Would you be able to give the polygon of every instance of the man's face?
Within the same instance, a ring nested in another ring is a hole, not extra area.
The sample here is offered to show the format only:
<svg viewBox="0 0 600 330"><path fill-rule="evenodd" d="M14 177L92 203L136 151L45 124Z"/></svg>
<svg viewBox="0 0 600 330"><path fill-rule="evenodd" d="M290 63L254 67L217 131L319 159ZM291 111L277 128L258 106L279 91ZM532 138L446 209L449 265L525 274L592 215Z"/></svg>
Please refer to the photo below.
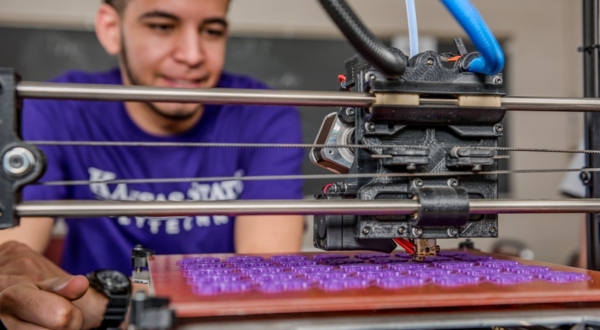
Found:
<svg viewBox="0 0 600 330"><path fill-rule="evenodd" d="M163 87L196 88L208 88L216 86L224 65L228 30L225 18L229 0L130 0L122 15L121 25L122 45L120 62L124 73L125 84ZM201 105L195 104L154 103L149 106L166 118L183 120L191 117L201 109Z"/></svg>

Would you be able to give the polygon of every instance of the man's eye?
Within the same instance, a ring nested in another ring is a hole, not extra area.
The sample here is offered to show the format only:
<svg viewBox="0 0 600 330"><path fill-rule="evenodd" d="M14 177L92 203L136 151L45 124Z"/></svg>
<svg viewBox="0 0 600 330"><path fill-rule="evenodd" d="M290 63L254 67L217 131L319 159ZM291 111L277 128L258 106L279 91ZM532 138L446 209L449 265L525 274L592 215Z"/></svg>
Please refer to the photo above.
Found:
<svg viewBox="0 0 600 330"><path fill-rule="evenodd" d="M204 29L204 32L210 36L215 37L220 37L224 35L225 33L225 31L221 29Z"/></svg>
<svg viewBox="0 0 600 330"><path fill-rule="evenodd" d="M174 26L170 24L148 24L149 28L158 32L163 32L161 33L173 31L172 30L174 29Z"/></svg>

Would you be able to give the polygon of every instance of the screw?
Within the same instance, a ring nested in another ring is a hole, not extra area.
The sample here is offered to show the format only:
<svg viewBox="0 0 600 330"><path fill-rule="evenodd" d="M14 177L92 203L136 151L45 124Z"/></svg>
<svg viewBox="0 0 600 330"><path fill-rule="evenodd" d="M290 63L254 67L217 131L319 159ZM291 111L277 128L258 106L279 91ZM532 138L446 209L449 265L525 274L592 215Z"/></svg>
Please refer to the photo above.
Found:
<svg viewBox="0 0 600 330"><path fill-rule="evenodd" d="M491 234L495 234L497 232L497 228L493 226L489 228L489 233Z"/></svg>
<svg viewBox="0 0 600 330"><path fill-rule="evenodd" d="M413 185L416 187L423 187L424 185L424 183L422 179L418 178L417 178L413 180Z"/></svg>
<svg viewBox="0 0 600 330"><path fill-rule="evenodd" d="M433 59L430 58L429 60L428 58L426 64L430 66L432 66L434 63Z"/></svg>
<svg viewBox="0 0 600 330"><path fill-rule="evenodd" d="M407 229L403 226L402 226L398 228L398 234L403 235L405 234L406 230Z"/></svg>
<svg viewBox="0 0 600 330"><path fill-rule="evenodd" d="M591 173L587 171L582 171L579 176L581 181L586 185L590 183L592 178L591 177Z"/></svg>
<svg viewBox="0 0 600 330"><path fill-rule="evenodd" d="M451 237L456 237L458 234L458 229L454 227L449 227L447 231L447 234Z"/></svg>
<svg viewBox="0 0 600 330"><path fill-rule="evenodd" d="M493 78L493 84L497 85L501 85L503 82L503 78L499 76L497 76Z"/></svg>
<svg viewBox="0 0 600 330"><path fill-rule="evenodd" d="M364 125L366 125L366 129L371 132L375 130L376 127L374 123L368 122Z"/></svg>
<svg viewBox="0 0 600 330"><path fill-rule="evenodd" d="M362 230L362 233L365 235L369 235L371 232L371 228L367 226L368 227L364 227Z"/></svg>
<svg viewBox="0 0 600 330"><path fill-rule="evenodd" d="M448 186L453 188L458 186L459 185L459 181L458 180L454 178L450 178L449 180L448 178L447 184Z"/></svg>
<svg viewBox="0 0 600 330"><path fill-rule="evenodd" d="M494 127L494 131L499 134L503 133L503 125L499 124L496 124Z"/></svg>
<svg viewBox="0 0 600 330"><path fill-rule="evenodd" d="M376 76L372 74L370 75L369 76L370 81L371 80L375 80L376 78Z"/></svg>
<svg viewBox="0 0 600 330"><path fill-rule="evenodd" d="M349 116L353 116L355 115L355 111L354 108L347 108L345 112L347 113L345 114Z"/></svg>
<svg viewBox="0 0 600 330"><path fill-rule="evenodd" d="M412 231L413 236L418 237L420 237L423 233L423 232L422 228L418 227L414 227L413 226Z"/></svg>
<svg viewBox="0 0 600 330"><path fill-rule="evenodd" d="M10 175L18 177L22 177L31 171L34 165L35 160L33 154L28 150L24 148L20 147L16 147L6 152L3 157L2 164L4 171Z"/></svg>

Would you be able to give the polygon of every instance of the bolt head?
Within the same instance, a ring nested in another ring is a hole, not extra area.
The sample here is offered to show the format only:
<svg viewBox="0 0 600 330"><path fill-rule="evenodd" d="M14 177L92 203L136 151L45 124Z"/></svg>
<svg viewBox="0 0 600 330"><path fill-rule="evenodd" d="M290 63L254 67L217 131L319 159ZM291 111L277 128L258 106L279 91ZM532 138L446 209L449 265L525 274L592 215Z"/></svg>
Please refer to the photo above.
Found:
<svg viewBox="0 0 600 330"><path fill-rule="evenodd" d="M355 111L354 108L347 108L345 112L346 112L346 115L351 116L355 115Z"/></svg>
<svg viewBox="0 0 600 330"><path fill-rule="evenodd" d="M447 232L448 236L452 237L456 237L458 234L458 229L454 227L449 227L451 228L448 228Z"/></svg>
<svg viewBox="0 0 600 330"><path fill-rule="evenodd" d="M422 179L421 179L418 178L413 180L413 183L415 187L423 187L424 185L424 183Z"/></svg>
<svg viewBox="0 0 600 330"><path fill-rule="evenodd" d="M405 234L406 230L407 229L403 226L402 226L398 228L398 234L403 235Z"/></svg>
<svg viewBox="0 0 600 330"><path fill-rule="evenodd" d="M28 149L21 147L16 147L9 150L3 155L2 164L3 170L8 174L15 177L20 177L24 176L30 172L34 167L35 163L35 159L33 154Z"/></svg>
<svg viewBox="0 0 600 330"><path fill-rule="evenodd" d="M494 131L497 133L502 133L503 131L503 126L504 125L498 124L494 126Z"/></svg>
<svg viewBox="0 0 600 330"><path fill-rule="evenodd" d="M412 231L413 236L418 237L420 237L423 233L423 229L419 227L414 227L413 226Z"/></svg>
<svg viewBox="0 0 600 330"><path fill-rule="evenodd" d="M497 232L497 228L493 226L489 228L489 233L492 234L496 234Z"/></svg>
<svg viewBox="0 0 600 330"><path fill-rule="evenodd" d="M369 131L374 131L375 129L376 128L374 123L372 123L368 122L367 124L366 122L366 129Z"/></svg>
<svg viewBox="0 0 600 330"><path fill-rule="evenodd" d="M428 59L426 62L427 65L432 66L434 63L433 59Z"/></svg>
<svg viewBox="0 0 600 330"><path fill-rule="evenodd" d="M499 85L503 84L503 78L499 76L497 76L493 78L493 84Z"/></svg>
<svg viewBox="0 0 600 330"><path fill-rule="evenodd" d="M365 227L362 229L362 233L365 235L369 235L371 232L371 228L369 227Z"/></svg>
<svg viewBox="0 0 600 330"><path fill-rule="evenodd" d="M447 181L448 186L454 188L458 186L459 185L459 181L457 179L453 178L452 178Z"/></svg>
<svg viewBox="0 0 600 330"><path fill-rule="evenodd" d="M581 181L585 184L587 184L591 182L591 173L587 171L582 171L579 176Z"/></svg>

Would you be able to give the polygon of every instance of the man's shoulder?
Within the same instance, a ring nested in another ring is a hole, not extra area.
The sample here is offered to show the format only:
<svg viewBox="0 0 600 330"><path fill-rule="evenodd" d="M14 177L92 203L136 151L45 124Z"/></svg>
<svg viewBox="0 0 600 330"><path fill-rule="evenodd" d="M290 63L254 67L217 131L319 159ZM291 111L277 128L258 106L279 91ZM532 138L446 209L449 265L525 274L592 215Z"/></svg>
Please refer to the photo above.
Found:
<svg viewBox="0 0 600 330"><path fill-rule="evenodd" d="M75 70L68 71L62 74L51 80L52 82L65 83L95 84L121 84L122 82L119 69L118 68L114 68L109 70L101 72L90 72Z"/></svg>
<svg viewBox="0 0 600 330"><path fill-rule="evenodd" d="M270 89L270 87L264 83L255 78L245 75L228 72L222 72L221 76L217 87L222 88L229 88L252 89Z"/></svg>

